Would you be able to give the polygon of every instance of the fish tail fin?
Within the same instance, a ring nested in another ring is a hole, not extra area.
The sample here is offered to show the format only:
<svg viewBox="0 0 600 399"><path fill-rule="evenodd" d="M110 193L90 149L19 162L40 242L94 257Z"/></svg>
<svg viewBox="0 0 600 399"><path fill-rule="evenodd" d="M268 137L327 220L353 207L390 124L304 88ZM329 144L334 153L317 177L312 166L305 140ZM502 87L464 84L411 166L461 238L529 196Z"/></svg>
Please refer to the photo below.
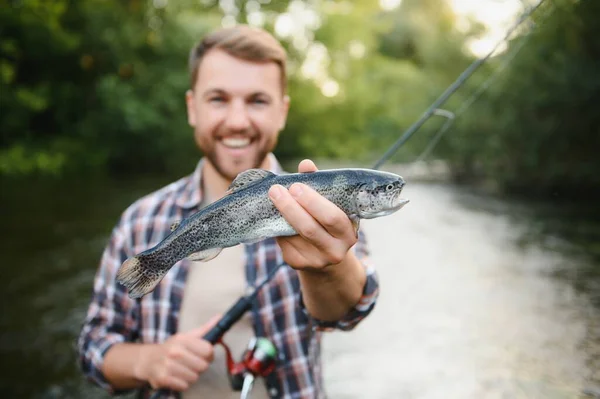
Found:
<svg viewBox="0 0 600 399"><path fill-rule="evenodd" d="M117 274L117 281L128 288L130 298L140 298L153 290L163 278L165 274L151 273L146 268L140 256L134 256L125 261L120 268Z"/></svg>

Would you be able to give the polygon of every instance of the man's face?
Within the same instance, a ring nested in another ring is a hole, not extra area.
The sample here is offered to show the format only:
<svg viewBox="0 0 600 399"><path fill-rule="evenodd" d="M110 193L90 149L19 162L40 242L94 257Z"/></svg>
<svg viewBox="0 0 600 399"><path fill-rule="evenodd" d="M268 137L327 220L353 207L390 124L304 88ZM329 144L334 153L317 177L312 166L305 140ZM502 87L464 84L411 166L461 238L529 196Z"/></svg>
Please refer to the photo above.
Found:
<svg viewBox="0 0 600 399"><path fill-rule="evenodd" d="M282 94L279 67L274 63L255 63L236 58L221 50L214 49L207 52L201 62L195 87L187 93L186 98L189 124L194 128L196 142L205 155L219 173L228 180L232 180L241 172L250 168L260 167L268 154L276 145L279 132L285 125L289 103L288 97Z"/></svg>

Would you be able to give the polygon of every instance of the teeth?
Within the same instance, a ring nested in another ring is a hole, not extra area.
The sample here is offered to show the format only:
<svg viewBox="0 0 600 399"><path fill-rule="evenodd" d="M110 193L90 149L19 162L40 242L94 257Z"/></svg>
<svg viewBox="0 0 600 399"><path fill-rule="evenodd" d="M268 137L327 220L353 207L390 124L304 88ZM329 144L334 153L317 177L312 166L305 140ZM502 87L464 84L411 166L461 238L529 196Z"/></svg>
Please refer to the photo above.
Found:
<svg viewBox="0 0 600 399"><path fill-rule="evenodd" d="M232 148L241 148L245 147L250 144L250 139L248 138L224 138L223 137L222 142L225 146Z"/></svg>

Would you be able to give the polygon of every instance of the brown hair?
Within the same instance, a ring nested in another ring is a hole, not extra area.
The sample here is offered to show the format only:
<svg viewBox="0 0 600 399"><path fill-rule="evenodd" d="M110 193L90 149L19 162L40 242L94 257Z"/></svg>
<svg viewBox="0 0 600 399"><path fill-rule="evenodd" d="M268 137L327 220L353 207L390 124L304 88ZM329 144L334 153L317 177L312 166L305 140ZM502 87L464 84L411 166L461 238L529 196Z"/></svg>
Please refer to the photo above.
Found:
<svg viewBox="0 0 600 399"><path fill-rule="evenodd" d="M256 62L273 62L277 64L281 73L281 81L282 93L286 92L287 83L286 68L286 51L282 46L271 34L264 30L244 25L240 25L230 28L220 29L209 34L205 37L191 50L189 60L189 66L192 90L194 88L197 80L199 68L203 57L211 48L220 49L232 56L249 61Z"/></svg>

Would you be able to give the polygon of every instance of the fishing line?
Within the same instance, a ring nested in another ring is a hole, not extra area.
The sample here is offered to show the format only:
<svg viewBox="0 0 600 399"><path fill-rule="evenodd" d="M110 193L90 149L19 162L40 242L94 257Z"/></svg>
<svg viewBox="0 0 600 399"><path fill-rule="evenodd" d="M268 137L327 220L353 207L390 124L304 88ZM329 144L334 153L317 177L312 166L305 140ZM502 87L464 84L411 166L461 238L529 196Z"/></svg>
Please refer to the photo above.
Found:
<svg viewBox="0 0 600 399"><path fill-rule="evenodd" d="M384 154L374 165L372 169L378 169L406 142L448 99L455 91L459 89L474 72L495 53L501 44L507 41L510 37L523 22L528 19L530 15L543 4L545 0L541 0L525 12L518 20L507 32L502 40L498 41L490 51L483 57L476 60L466 69L459 76L434 102L413 125L408 128L403 134Z"/></svg>
<svg viewBox="0 0 600 399"><path fill-rule="evenodd" d="M436 133L422 153L412 162L413 165L423 161L432 151L437 145L444 134L449 130L455 119L464 113L484 91L488 89L491 85L500 75L506 68L509 64L516 56L529 38L529 35L520 41L512 54L504 60L502 64L495 70L493 74L488 77L468 99L464 101L456 112L444 111L452 114L452 116Z"/></svg>
<svg viewBox="0 0 600 399"><path fill-rule="evenodd" d="M531 38L531 32L519 41L514 49L502 62L496 69L477 89L469 98L465 100L454 114L454 119L462 115L495 81L506 69L526 44ZM452 123L445 123L434 136L423 152L412 162L413 167L427 157L437 145L442 137L446 132L451 127ZM551 9L540 19L546 20L551 13ZM536 24L530 21L531 26Z"/></svg>
<svg viewBox="0 0 600 399"><path fill-rule="evenodd" d="M412 162L413 166L423 160L435 147L441 138L444 132L448 130L453 123L457 115L458 114L445 110L441 110L437 109L435 112L436 114L440 114L448 119L439 130L422 153L416 160Z"/></svg>

